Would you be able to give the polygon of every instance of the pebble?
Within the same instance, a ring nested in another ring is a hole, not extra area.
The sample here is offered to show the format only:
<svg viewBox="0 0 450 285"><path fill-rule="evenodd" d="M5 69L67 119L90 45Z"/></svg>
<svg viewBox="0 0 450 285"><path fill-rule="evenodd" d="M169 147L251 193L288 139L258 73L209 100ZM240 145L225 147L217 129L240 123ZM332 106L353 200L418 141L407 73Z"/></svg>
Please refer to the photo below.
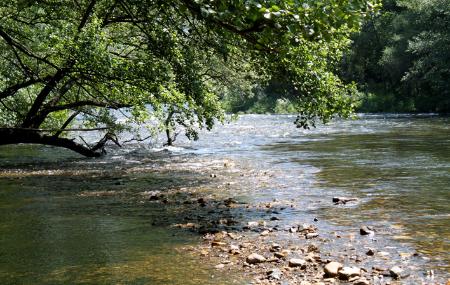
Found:
<svg viewBox="0 0 450 285"><path fill-rule="evenodd" d="M325 275L325 277L334 277L338 276L338 272L343 266L341 263L337 262L329 262L329 263L325 265L324 269Z"/></svg>
<svg viewBox="0 0 450 285"><path fill-rule="evenodd" d="M303 269L306 268L306 261L302 259L293 258L289 260L289 266L292 267L299 267Z"/></svg>
<svg viewBox="0 0 450 285"><path fill-rule="evenodd" d="M276 268L272 269L267 272L267 274L268 279L276 280L280 280L283 273L282 273L280 269Z"/></svg>
<svg viewBox="0 0 450 285"><path fill-rule="evenodd" d="M256 253L253 253L246 257L246 262L250 264L255 264L262 263L266 261L266 258L263 256Z"/></svg>
<svg viewBox="0 0 450 285"><path fill-rule="evenodd" d="M348 280L354 277L362 275L361 274L361 269L357 267L343 267L342 269L338 271L339 277L339 279L344 280Z"/></svg>
<svg viewBox="0 0 450 285"><path fill-rule="evenodd" d="M271 247L271 251L274 252L281 250L281 248L282 248L280 244L276 243L272 243Z"/></svg>
<svg viewBox="0 0 450 285"><path fill-rule="evenodd" d="M371 256L373 256L375 254L375 250L373 249L368 249L368 252L367 250L366 255Z"/></svg>
<svg viewBox="0 0 450 285"><path fill-rule="evenodd" d="M310 239L318 237L320 235L317 233L309 233L305 235L306 239Z"/></svg>
<svg viewBox="0 0 450 285"><path fill-rule="evenodd" d="M395 279L400 279L402 275L403 271L404 270L397 266L393 266L395 267L392 267L389 271L391 277Z"/></svg>

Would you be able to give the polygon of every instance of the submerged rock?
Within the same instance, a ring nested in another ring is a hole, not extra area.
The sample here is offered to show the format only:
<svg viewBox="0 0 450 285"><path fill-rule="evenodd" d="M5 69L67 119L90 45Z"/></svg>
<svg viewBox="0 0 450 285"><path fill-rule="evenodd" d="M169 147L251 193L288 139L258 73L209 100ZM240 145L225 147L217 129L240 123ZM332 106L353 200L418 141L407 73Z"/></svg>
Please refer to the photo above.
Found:
<svg viewBox="0 0 450 285"><path fill-rule="evenodd" d="M403 278L407 276L407 274L405 274L403 269L398 266L393 266L395 267L390 268L389 272L391 277L395 279L399 279Z"/></svg>
<svg viewBox="0 0 450 285"><path fill-rule="evenodd" d="M356 201L358 201L358 198L350 197L333 197L332 199L333 203L338 204L345 204L349 202Z"/></svg>
<svg viewBox="0 0 450 285"><path fill-rule="evenodd" d="M367 250L366 255L371 256L373 256L375 254L375 250L373 249L368 249L368 252Z"/></svg>
<svg viewBox="0 0 450 285"><path fill-rule="evenodd" d="M366 226L362 226L360 229L360 234L363 235L374 235L374 229L372 227Z"/></svg>
<svg viewBox="0 0 450 285"><path fill-rule="evenodd" d="M253 253L246 257L246 262L250 264L255 264L262 263L266 261L266 258L263 256L256 253Z"/></svg>
<svg viewBox="0 0 450 285"><path fill-rule="evenodd" d="M343 266L341 263L337 262L329 262L329 263L325 265L324 269L325 275L325 277L337 277L339 271Z"/></svg>

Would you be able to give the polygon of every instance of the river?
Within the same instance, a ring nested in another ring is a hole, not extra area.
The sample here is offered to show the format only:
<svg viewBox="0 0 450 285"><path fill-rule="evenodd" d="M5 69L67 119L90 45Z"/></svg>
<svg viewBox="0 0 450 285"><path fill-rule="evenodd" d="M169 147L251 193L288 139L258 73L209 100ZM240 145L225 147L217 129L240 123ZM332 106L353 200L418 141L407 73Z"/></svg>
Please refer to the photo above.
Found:
<svg viewBox="0 0 450 285"><path fill-rule="evenodd" d="M362 224L377 228L377 243L399 259L405 254L418 253L418 257L407 261L424 271L434 269L437 280L445 280L450 277L450 118L424 115L360 115L354 120L337 120L310 130L296 129L293 123L295 117L276 115L243 115L237 121L218 126L210 132L202 132L199 141L192 142L180 137L174 148L158 148L159 141L152 145L130 145L121 149L112 149L107 156L99 159L88 159L64 150L40 146L9 146L0 148L0 280L2 284L187 284L240 284L245 282L213 269L193 255L187 254L185 248L200 243L200 236L172 226L192 218L215 215L189 204L179 203L154 204L148 199L155 193L170 192L185 198L193 194L217 200L232 197L242 202L262 203L275 200L290 201L294 206L279 214L284 225L300 219L317 218L321 229L325 229L330 235L357 231ZM236 211L228 214L243 223L263 216L258 212ZM360 202L334 206L331 201L334 196L358 197Z"/></svg>

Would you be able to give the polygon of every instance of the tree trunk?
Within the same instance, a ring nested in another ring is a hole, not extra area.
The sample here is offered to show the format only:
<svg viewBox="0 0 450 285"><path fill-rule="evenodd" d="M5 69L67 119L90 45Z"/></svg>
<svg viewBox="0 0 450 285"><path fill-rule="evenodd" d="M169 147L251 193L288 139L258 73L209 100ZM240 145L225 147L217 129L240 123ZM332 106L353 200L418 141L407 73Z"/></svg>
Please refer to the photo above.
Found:
<svg viewBox="0 0 450 285"><path fill-rule="evenodd" d="M98 157L102 155L102 153L77 143L71 139L57 137L43 134L43 133L38 131L32 130L13 128L0 128L0 145L17 144L37 144L48 145L66 148L88 157Z"/></svg>

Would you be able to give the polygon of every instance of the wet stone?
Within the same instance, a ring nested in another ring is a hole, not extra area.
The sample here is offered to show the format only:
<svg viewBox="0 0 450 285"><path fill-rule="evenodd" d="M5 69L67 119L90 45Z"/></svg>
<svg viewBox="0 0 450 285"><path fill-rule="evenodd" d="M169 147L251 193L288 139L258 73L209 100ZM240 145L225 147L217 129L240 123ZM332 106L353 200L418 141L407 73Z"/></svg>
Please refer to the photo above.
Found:
<svg viewBox="0 0 450 285"><path fill-rule="evenodd" d="M338 271L339 279L344 280L348 280L352 278L353 277L360 276L361 272L360 268L356 267L343 267L342 269Z"/></svg>
<svg viewBox="0 0 450 285"><path fill-rule="evenodd" d="M250 264L255 264L262 263L266 261L266 258L263 256L256 253L253 253L246 257L246 262Z"/></svg>
<svg viewBox="0 0 450 285"><path fill-rule="evenodd" d="M359 201L358 200L358 198L350 197L333 197L332 201L334 202L332 203L339 204L345 204L349 202Z"/></svg>
<svg viewBox="0 0 450 285"><path fill-rule="evenodd" d="M404 273L403 268L402 270L399 266L396 266L392 267L389 271L391 277L395 279L399 279L402 278L402 277Z"/></svg>
<svg viewBox="0 0 450 285"><path fill-rule="evenodd" d="M373 249L368 249L366 253L366 255L371 256L375 255L375 250Z"/></svg>
<svg viewBox="0 0 450 285"><path fill-rule="evenodd" d="M326 277L337 277L339 270L344 266L340 263L338 262L331 262L327 264L326 264L324 268L325 276Z"/></svg>
<svg viewBox="0 0 450 285"><path fill-rule="evenodd" d="M281 248L282 248L280 244L276 243L272 243L270 251L274 252L277 251L281 250Z"/></svg>
<svg viewBox="0 0 450 285"><path fill-rule="evenodd" d="M302 259L293 258L289 260L289 266L292 267L299 267L303 269L306 268L306 263L307 263L306 261Z"/></svg>
<svg viewBox="0 0 450 285"><path fill-rule="evenodd" d="M366 226L362 226L360 229L360 234L363 235L374 235L374 229L372 227Z"/></svg>
<svg viewBox="0 0 450 285"><path fill-rule="evenodd" d="M312 239L317 237L320 235L317 233L309 233L305 235L306 239Z"/></svg>

